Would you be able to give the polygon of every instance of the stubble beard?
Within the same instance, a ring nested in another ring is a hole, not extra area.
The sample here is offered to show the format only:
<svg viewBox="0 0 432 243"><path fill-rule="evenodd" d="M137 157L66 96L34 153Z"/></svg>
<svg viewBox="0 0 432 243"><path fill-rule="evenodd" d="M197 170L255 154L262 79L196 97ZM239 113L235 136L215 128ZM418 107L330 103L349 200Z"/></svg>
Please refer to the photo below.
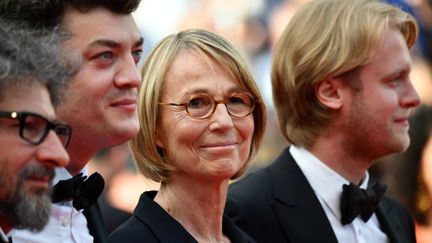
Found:
<svg viewBox="0 0 432 243"><path fill-rule="evenodd" d="M27 229L34 232L40 232L45 226L48 223L51 211L51 189L38 189L31 192L25 190L24 184L25 178L31 175L50 175L52 179L54 174L54 170L38 165L28 165L22 169L18 177L16 187L12 195L0 199L0 216L12 227L16 229Z"/></svg>

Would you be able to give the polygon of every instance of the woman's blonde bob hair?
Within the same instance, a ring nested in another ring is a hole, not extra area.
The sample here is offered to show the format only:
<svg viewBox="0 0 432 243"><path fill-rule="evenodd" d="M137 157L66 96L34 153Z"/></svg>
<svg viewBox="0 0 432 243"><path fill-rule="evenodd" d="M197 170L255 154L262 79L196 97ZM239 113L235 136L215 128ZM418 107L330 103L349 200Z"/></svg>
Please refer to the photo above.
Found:
<svg viewBox="0 0 432 243"><path fill-rule="evenodd" d="M382 43L383 35L387 30L395 30L400 32L404 37L409 49L417 39L418 27L414 17L394 6L376 0L314 0L305 4L293 17L284 31L275 48L274 52L271 76L274 102L278 115L279 124L283 134L287 140L294 144L309 148L332 119L332 111L320 103L317 98L315 93L316 85L325 79L351 73L354 75L346 75L348 83L355 89L362 85L355 71L363 65L369 63L376 54Z"/></svg>
<svg viewBox="0 0 432 243"><path fill-rule="evenodd" d="M220 36L205 30L193 29L187 30L168 36L162 40L154 47L146 58L143 65L142 70L143 81L139 92L138 103L138 114L141 128L138 135L130 143L130 147L138 168L143 175L157 182L164 182L170 179L170 173L175 169L172 164L166 157L161 149L156 146L156 128L158 124L159 104L162 90L167 72L175 58L186 52L192 52L217 63L231 72L233 75L256 100L256 105L253 112L254 124L254 130L250 152L246 165L233 178L240 176L246 169L258 149L264 133L266 122L266 110L259 90L248 68L246 63L232 45Z"/></svg>

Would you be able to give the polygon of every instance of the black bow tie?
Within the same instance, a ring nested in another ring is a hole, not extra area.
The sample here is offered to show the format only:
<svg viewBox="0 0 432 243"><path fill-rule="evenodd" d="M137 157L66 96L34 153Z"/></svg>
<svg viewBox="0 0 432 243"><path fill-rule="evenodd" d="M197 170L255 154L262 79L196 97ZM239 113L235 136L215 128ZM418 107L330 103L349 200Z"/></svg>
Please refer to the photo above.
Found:
<svg viewBox="0 0 432 243"><path fill-rule="evenodd" d="M342 225L349 224L359 215L360 215L363 221L367 222L374 212L376 206L386 191L387 187L378 183L371 187L366 190L365 189L361 189L356 185L351 183L348 185L343 185L343 191L341 199L341 203L340 207L342 218L341 216L341 221Z"/></svg>
<svg viewBox="0 0 432 243"><path fill-rule="evenodd" d="M99 173L95 172L86 180L87 176L84 176L80 173L67 180L60 180L52 189L52 202L55 203L69 200L73 200L73 204L74 208L78 210L87 208L94 204L103 190L104 186L104 180Z"/></svg>

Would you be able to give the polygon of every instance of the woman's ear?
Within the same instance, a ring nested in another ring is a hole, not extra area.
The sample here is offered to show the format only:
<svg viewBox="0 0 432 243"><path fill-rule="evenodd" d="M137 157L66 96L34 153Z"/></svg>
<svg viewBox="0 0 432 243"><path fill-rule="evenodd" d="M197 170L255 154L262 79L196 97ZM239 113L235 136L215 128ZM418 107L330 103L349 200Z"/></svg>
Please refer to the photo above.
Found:
<svg viewBox="0 0 432 243"><path fill-rule="evenodd" d="M161 133L158 128L156 128L155 135L156 143L157 147L162 148L164 148L165 147L163 142L162 141L161 137Z"/></svg>
<svg viewBox="0 0 432 243"><path fill-rule="evenodd" d="M343 97L342 90L344 86L344 83L338 78L329 78L320 82L315 88L315 90L316 96L320 103L329 108L330 109L337 110L341 108L343 104Z"/></svg>

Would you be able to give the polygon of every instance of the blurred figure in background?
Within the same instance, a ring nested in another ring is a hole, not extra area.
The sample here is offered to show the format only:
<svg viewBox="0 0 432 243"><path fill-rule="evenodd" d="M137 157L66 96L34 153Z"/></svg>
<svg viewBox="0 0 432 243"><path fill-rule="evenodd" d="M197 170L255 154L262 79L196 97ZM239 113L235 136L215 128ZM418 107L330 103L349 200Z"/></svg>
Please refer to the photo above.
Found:
<svg viewBox="0 0 432 243"><path fill-rule="evenodd" d="M418 108L414 114L410 119L410 129L409 133L411 140L411 145L404 153L387 157L381 162L387 164L385 173L383 173L383 179L389 186L389 194L393 196L402 202L408 207L416 222L416 234L418 243L428 243L432 242L432 106L423 106Z"/></svg>

